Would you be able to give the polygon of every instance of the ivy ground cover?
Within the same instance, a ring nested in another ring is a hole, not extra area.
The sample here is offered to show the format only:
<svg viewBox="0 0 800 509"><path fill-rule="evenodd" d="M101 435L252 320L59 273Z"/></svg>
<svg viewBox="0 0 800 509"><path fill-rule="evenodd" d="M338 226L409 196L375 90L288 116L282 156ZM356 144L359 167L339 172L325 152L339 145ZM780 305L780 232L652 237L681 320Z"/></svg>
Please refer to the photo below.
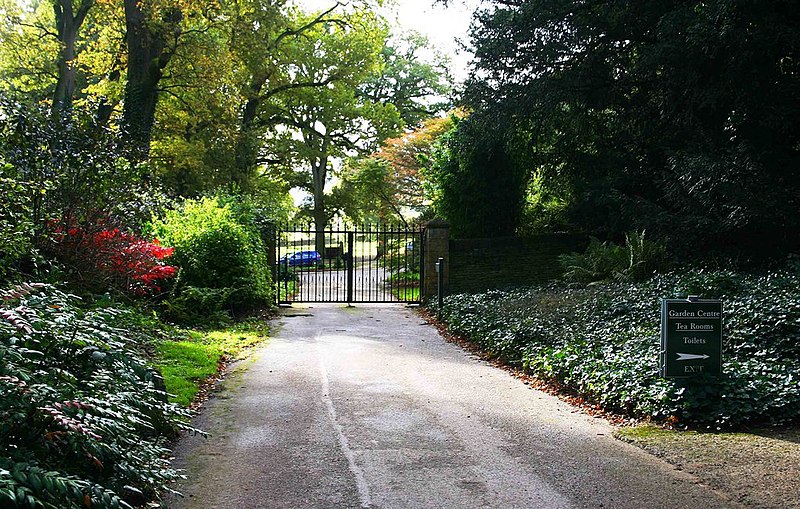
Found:
<svg viewBox="0 0 800 509"><path fill-rule="evenodd" d="M728 271L695 271L660 275L639 283L605 283L583 288L568 288L560 284L446 297L441 313L450 330L470 340L484 351L570 393L609 411L635 417L689 426L723 428L753 424L783 424L797 420L800 415L800 278L796 271L776 271L759 274L745 274ZM724 300L723 375L688 379L664 379L659 376L660 328L660 304L662 298L683 298L690 294Z"/></svg>

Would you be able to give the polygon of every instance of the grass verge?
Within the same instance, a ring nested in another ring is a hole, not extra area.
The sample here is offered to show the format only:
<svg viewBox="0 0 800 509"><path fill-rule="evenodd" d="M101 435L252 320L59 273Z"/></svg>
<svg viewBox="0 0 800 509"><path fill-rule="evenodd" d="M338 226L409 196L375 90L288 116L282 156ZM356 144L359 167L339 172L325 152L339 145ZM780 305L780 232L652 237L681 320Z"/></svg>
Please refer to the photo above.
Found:
<svg viewBox="0 0 800 509"><path fill-rule="evenodd" d="M202 384L209 378L215 376L227 360L240 358L244 356L246 350L268 339L268 329L266 323L253 321L239 324L223 329L205 331L195 330L187 330L183 339L164 340L157 345L158 360L157 364L163 376L167 391L170 395L170 401L187 406L195 400Z"/></svg>
<svg viewBox="0 0 800 509"><path fill-rule="evenodd" d="M393 294L401 301L419 301L420 297L420 274L417 272L401 272L393 274L387 278L387 283L390 287Z"/></svg>
<svg viewBox="0 0 800 509"><path fill-rule="evenodd" d="M393 290L392 293L401 301L420 301L420 291L419 287L406 287L404 288L398 288Z"/></svg>
<svg viewBox="0 0 800 509"><path fill-rule="evenodd" d="M295 294L297 290L297 281L281 281L278 288L279 294L279 300L282 302L289 300L289 298Z"/></svg>

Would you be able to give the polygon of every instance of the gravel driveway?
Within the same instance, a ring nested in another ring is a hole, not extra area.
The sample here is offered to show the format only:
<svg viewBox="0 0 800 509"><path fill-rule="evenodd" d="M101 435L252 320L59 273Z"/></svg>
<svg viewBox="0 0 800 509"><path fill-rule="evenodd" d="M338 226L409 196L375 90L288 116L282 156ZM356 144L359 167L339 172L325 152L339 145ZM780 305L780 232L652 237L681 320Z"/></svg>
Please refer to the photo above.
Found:
<svg viewBox="0 0 800 509"><path fill-rule="evenodd" d="M633 446L612 438L614 430L606 421L587 416L551 396L532 389L500 370L445 342L433 328L408 309L398 305L355 307L323 305L285 310L269 343L260 349L256 359L236 366L194 424L212 433L211 438L187 437L178 445L176 466L185 468L189 479L179 488L186 498L169 500L172 508L586 508L716 508L740 506L684 473Z"/></svg>

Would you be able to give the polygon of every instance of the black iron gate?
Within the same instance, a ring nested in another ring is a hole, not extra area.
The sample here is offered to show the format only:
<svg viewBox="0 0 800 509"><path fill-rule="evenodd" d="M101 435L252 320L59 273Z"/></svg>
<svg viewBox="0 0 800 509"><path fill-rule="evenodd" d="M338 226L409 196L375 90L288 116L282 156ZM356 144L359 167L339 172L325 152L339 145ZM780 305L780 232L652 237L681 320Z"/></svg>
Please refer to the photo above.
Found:
<svg viewBox="0 0 800 509"><path fill-rule="evenodd" d="M278 228L275 238L275 267L276 294L279 303L304 302L386 303L393 302L419 303L420 297L420 282L422 278L423 237L421 228L379 225L333 226L319 231L311 226Z"/></svg>

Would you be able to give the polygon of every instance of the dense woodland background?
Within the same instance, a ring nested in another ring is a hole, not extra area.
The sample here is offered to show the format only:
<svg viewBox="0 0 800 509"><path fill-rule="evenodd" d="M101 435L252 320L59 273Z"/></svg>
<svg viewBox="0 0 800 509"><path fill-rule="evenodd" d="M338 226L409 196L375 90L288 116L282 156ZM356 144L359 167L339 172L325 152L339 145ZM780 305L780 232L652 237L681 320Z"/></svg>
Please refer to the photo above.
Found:
<svg viewBox="0 0 800 509"><path fill-rule="evenodd" d="M478 13L471 33L475 54L474 71L465 88L463 99L475 113L452 145L468 160L479 161L467 175L478 180L481 166L507 168L506 177L520 183L519 199L529 206L497 215L510 218L507 229L577 228L599 236L618 238L625 231L645 229L680 253L741 252L756 255L797 248L799 106L797 7L796 2L536 2L511 0Z"/></svg>
<svg viewBox="0 0 800 509"><path fill-rule="evenodd" d="M351 2L308 14L284 1L185 2L83 1L5 2L1 8L2 142L4 201L3 270L30 271L30 244L42 249L47 224L110 221L127 231L142 233L146 223L183 199L225 193L249 197L264 221L287 220L297 212L287 192L294 187L308 193L301 211L319 225L343 217L358 221L406 221L438 215L451 222L455 236L475 237L572 230L621 243L626 232L644 231L680 256L759 258L796 250L798 196L798 11L794 2L566 2L506 1L482 6L476 13L467 46L475 53L468 82L454 89L448 77L446 57L425 50L428 42L417 34L393 34L368 2Z"/></svg>
<svg viewBox="0 0 800 509"><path fill-rule="evenodd" d="M474 54L466 83L452 83L447 60L416 33L394 33L372 0L320 1L320 11L306 10L287 0L0 0L0 288L0 483L2 507L135 507L157 500L179 474L168 465L168 438L188 427L186 406L196 394L197 382L217 370L217 361L263 336L263 325L209 331L273 306L275 290L265 244L277 222L306 221L321 226L337 221L417 224L435 216L447 220L456 238L500 237L565 232L593 238L586 252L563 255L564 281L550 286L449 298L443 319L490 353L603 408L671 424L710 426L795 422L800 414L797 355L800 321L797 290L800 265L800 1L633 1L499 0L483 2L475 13L466 46ZM726 298L737 311L725 349L731 360L722 378L699 387L659 378L649 356L658 349L652 304L662 298L690 293ZM200 359L210 371L193 371ZM558 313L572 309L568 322Z"/></svg>

